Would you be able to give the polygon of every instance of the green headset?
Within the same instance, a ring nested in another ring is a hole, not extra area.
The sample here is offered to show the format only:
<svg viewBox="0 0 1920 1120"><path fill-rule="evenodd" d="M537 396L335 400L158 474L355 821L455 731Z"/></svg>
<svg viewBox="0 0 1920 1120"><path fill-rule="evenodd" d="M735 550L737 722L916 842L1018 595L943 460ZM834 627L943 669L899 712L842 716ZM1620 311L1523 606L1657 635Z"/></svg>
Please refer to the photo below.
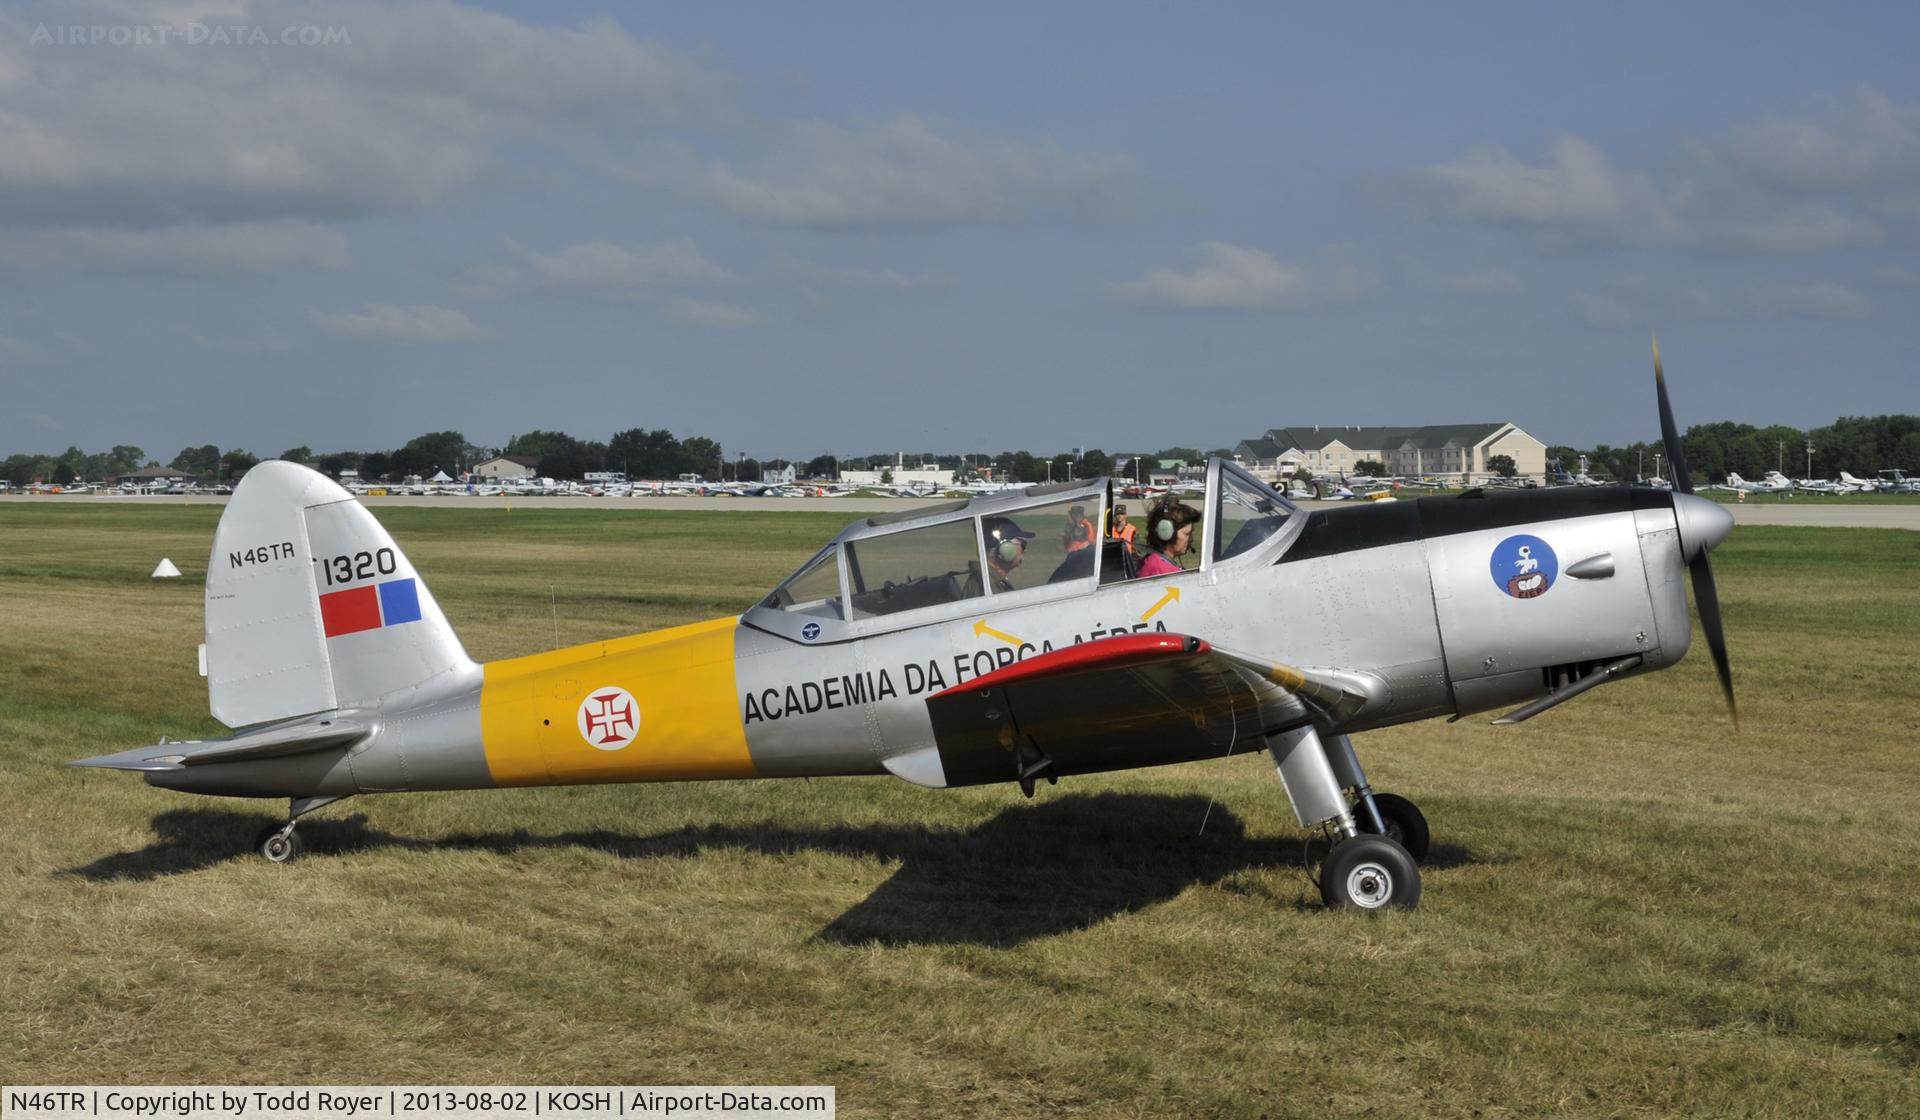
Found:
<svg viewBox="0 0 1920 1120"><path fill-rule="evenodd" d="M1003 527L997 527L989 531L996 543L992 552L1003 564L1010 564L1019 557L1023 539L1016 536L1002 537Z"/></svg>
<svg viewBox="0 0 1920 1120"><path fill-rule="evenodd" d="M1177 527L1171 517L1167 516L1170 511L1169 507L1163 505L1156 510L1151 529L1154 540L1164 544L1172 542L1178 531Z"/></svg>

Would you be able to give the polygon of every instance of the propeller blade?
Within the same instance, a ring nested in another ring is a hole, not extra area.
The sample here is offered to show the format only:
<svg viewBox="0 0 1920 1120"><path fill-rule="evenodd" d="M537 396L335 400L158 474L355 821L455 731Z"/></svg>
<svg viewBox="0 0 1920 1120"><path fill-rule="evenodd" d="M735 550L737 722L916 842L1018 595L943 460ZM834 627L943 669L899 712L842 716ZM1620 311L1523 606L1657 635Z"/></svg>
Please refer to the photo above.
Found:
<svg viewBox="0 0 1920 1120"><path fill-rule="evenodd" d="M1693 494L1693 486L1684 453L1684 449L1673 415L1664 378L1660 353L1656 336L1653 340L1653 353L1655 368L1657 398L1663 439L1668 459L1672 466L1673 482L1676 492Z"/></svg>
<svg viewBox="0 0 1920 1120"><path fill-rule="evenodd" d="M1688 565L1696 606L1730 715L1737 730L1738 716L1733 690L1730 667L1718 597L1709 557L1710 547L1720 539L1716 536L1703 543L1694 559ZM1672 465L1674 490L1683 494L1693 494L1691 478L1666 387L1658 343L1656 336L1652 341L1658 406L1663 439L1668 459ZM1677 519L1680 513L1679 500L1675 498ZM1724 525L1719 534L1724 536Z"/></svg>
<svg viewBox="0 0 1920 1120"><path fill-rule="evenodd" d="M1689 565L1695 603L1731 717L1737 731L1738 721L1729 662L1717 592L1707 551L1703 549Z"/></svg>

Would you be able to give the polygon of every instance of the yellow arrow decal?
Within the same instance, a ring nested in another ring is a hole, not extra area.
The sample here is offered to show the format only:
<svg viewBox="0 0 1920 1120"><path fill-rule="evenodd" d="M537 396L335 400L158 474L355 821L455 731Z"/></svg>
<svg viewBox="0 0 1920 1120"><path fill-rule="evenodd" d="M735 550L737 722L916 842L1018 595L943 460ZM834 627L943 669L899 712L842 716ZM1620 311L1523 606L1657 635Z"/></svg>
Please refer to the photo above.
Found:
<svg viewBox="0 0 1920 1120"><path fill-rule="evenodd" d="M1181 595L1180 589L1176 587L1169 587L1157 602L1140 616L1140 621L1145 622L1170 603L1179 602Z"/></svg>
<svg viewBox="0 0 1920 1120"><path fill-rule="evenodd" d="M1022 639L991 627L987 625L985 618L976 621L973 628L976 637L983 636L989 636L1015 646L1025 644Z"/></svg>

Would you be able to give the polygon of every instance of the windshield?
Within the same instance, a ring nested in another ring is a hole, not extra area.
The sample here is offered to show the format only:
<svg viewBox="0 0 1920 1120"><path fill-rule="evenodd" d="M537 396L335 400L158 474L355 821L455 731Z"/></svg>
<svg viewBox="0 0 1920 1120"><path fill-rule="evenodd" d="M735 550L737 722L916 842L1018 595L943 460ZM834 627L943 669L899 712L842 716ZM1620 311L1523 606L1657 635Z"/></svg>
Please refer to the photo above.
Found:
<svg viewBox="0 0 1920 1120"><path fill-rule="evenodd" d="M830 544L768 596L765 605L791 613L811 615L822 618L841 619L843 615L837 549Z"/></svg>
<svg viewBox="0 0 1920 1120"><path fill-rule="evenodd" d="M1228 464L1221 464L1219 493L1214 511L1216 534L1216 561L1230 558L1250 550L1272 537L1295 511L1293 506L1266 484Z"/></svg>

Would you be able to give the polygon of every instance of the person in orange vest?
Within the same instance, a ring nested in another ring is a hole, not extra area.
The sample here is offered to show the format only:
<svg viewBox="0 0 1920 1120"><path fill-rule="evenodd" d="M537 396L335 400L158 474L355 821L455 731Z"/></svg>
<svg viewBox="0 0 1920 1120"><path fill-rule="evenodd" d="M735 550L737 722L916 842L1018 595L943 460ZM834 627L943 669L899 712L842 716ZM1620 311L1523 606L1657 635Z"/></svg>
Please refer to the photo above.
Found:
<svg viewBox="0 0 1920 1120"><path fill-rule="evenodd" d="M1085 507L1081 505L1073 505L1069 511L1063 537L1065 551L1070 554L1091 546L1097 537L1097 529L1087 517Z"/></svg>
<svg viewBox="0 0 1920 1120"><path fill-rule="evenodd" d="M1136 551L1135 542L1137 527L1129 520L1127 506L1123 503L1115 504L1109 538L1123 541L1129 554Z"/></svg>

